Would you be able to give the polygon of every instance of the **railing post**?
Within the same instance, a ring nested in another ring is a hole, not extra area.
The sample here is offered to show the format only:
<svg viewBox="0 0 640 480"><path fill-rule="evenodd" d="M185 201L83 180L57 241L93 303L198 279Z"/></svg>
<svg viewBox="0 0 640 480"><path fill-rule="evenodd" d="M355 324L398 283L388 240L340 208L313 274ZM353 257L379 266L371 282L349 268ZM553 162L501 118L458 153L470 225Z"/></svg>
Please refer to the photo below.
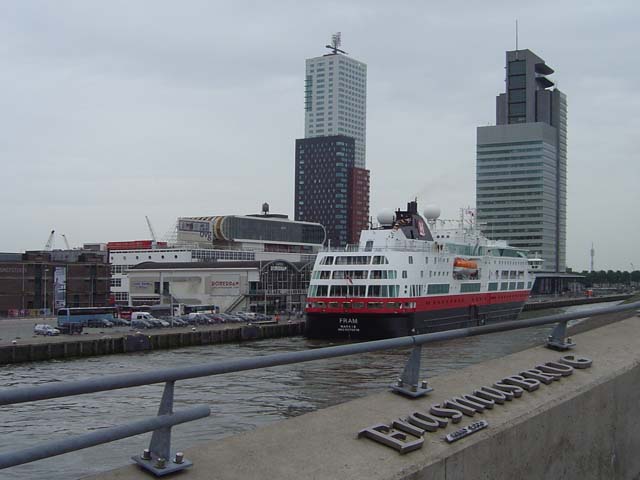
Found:
<svg viewBox="0 0 640 480"><path fill-rule="evenodd" d="M425 395L434 389L428 386L426 380L420 380L421 345L415 345L413 348L408 361L401 376L396 383L391 385L392 390L398 393L412 398L416 398Z"/></svg>
<svg viewBox="0 0 640 480"><path fill-rule="evenodd" d="M546 347L552 349L560 351L564 351L574 347L576 345L571 339L567 337L567 325L568 321L566 320L557 323L553 330L551 335L548 337Z"/></svg>
<svg viewBox="0 0 640 480"><path fill-rule="evenodd" d="M176 452L174 456L171 455L171 427L164 427L157 430L153 431L151 441L148 449L143 450L141 455L132 457L133 460L142 467L157 476L162 476L185 469L192 466L192 462L185 459L183 452ZM166 381L160 405L158 412L158 416L172 414L173 410L174 388L174 381Z"/></svg>

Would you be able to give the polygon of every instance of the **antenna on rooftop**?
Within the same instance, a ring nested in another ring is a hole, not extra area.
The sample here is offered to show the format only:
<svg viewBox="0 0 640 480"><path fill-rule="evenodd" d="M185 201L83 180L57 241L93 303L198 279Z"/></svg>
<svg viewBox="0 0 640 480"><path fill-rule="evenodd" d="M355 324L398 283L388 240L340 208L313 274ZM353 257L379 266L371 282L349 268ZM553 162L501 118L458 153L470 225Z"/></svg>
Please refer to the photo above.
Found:
<svg viewBox="0 0 640 480"><path fill-rule="evenodd" d="M516 61L518 58L518 21L516 18L515 23L515 55Z"/></svg>
<svg viewBox="0 0 640 480"><path fill-rule="evenodd" d="M341 32L337 32L331 36L331 45L326 45L325 48L327 48L333 51L333 54L342 53L342 54L346 54L348 53L344 51L339 48L341 45Z"/></svg>

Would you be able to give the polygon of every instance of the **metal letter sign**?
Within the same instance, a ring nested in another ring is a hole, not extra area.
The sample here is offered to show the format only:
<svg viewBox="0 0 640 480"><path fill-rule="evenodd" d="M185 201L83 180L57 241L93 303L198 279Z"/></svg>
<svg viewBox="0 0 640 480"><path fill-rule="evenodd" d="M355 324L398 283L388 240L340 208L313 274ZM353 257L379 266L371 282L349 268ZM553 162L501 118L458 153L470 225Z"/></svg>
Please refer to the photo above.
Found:
<svg viewBox="0 0 640 480"><path fill-rule="evenodd" d="M426 432L435 432L447 426L450 420L454 424L461 421L464 416L473 417L476 413L481 414L486 410L521 397L525 391L530 392L537 390L541 385L548 385L572 374L575 368L580 369L592 367L592 359L568 355L563 357L557 362L549 362L505 378L489 386L483 386L469 394L463 394L446 400L440 404L434 405L430 408L429 413L414 411L405 418L393 421L390 426L382 422L359 431L358 438L366 437L403 454L422 448ZM447 435L444 439L449 443L459 440L489 425L485 420L480 420Z"/></svg>

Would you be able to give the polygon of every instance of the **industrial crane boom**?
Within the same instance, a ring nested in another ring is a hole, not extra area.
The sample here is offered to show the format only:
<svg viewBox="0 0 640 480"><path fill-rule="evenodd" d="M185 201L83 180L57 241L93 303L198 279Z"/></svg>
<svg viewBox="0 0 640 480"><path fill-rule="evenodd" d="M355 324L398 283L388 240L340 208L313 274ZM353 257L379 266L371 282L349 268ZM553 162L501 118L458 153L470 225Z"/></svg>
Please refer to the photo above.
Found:
<svg viewBox="0 0 640 480"><path fill-rule="evenodd" d="M55 230L52 230L45 245L44 250L46 251L50 251L52 250L54 238Z"/></svg>

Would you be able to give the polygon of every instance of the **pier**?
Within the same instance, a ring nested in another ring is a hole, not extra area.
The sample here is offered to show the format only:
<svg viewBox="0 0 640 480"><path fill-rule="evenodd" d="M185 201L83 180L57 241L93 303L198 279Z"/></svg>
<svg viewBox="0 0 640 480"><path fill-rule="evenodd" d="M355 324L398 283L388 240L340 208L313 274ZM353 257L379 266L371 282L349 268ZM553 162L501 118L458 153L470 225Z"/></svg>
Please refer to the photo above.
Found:
<svg viewBox="0 0 640 480"><path fill-rule="evenodd" d="M423 448L404 454L366 438L358 438L358 433L372 425L387 424L416 412L428 412L432 406L547 362L559 360L564 354L541 346L476 365L430 380L433 391L427 396L412 400L385 392L291 419L218 441L186 449L185 454L195 465L181 474L180 478L197 480L212 478L230 480L276 478L285 480L302 478L364 480L432 478L446 480L468 478L544 478L619 479L636 478L640 472L640 437L637 433L640 423L637 407L640 401L640 317L636 315L628 319L574 336L577 346L570 352L573 356L591 359L593 363L589 369L575 369L571 375L522 393L521 397L463 419L459 424L423 434ZM136 466L130 465L89 478L96 480L144 479L153 478ZM442 439L461 426L485 419L489 427L451 444Z"/></svg>
<svg viewBox="0 0 640 480"><path fill-rule="evenodd" d="M0 365L58 359L128 353L164 349L206 345L299 335L303 333L304 321L292 320L285 323L230 325L219 328L199 327L194 330L180 329L180 331L163 331L127 333L116 335L93 335L89 338L81 336L69 335L58 337L45 337L22 343L0 346Z"/></svg>

